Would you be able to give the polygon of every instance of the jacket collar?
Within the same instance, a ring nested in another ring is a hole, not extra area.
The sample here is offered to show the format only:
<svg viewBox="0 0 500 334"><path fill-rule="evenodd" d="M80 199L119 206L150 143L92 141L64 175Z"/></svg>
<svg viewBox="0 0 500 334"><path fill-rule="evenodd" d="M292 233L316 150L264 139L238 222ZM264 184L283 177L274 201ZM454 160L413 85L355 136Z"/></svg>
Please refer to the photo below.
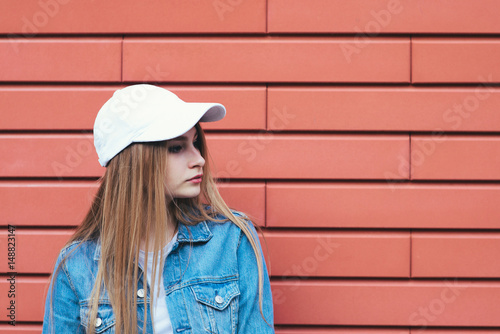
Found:
<svg viewBox="0 0 500 334"><path fill-rule="evenodd" d="M180 223L179 223L178 227L178 231L177 242L205 242L211 239L212 235L210 230L206 221L190 226Z"/></svg>
<svg viewBox="0 0 500 334"><path fill-rule="evenodd" d="M195 225L190 226L180 223L179 223L178 227L178 231L177 240L173 246L172 250L176 249L179 243L190 243L205 242L211 239L213 235L208 226L207 222L203 221ZM97 261L100 259L101 251L101 245L100 240L98 240L94 254L94 260Z"/></svg>

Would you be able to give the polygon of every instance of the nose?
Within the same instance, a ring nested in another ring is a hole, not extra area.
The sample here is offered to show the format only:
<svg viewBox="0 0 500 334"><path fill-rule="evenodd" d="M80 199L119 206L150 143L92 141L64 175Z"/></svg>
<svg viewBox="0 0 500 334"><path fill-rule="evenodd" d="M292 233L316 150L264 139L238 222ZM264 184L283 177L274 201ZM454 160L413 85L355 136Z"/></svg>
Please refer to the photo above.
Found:
<svg viewBox="0 0 500 334"><path fill-rule="evenodd" d="M192 168L199 167L203 167L205 163L205 159L202 156L200 152L197 148L193 147L192 150L192 155L189 163L189 167Z"/></svg>

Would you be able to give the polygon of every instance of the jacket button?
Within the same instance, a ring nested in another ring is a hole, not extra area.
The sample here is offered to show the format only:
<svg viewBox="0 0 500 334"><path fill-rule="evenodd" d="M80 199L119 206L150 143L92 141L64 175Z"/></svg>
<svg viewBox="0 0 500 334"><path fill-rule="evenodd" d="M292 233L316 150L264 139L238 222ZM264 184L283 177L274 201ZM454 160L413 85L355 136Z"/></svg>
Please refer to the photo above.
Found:
<svg viewBox="0 0 500 334"><path fill-rule="evenodd" d="M102 321L101 318L96 318L95 325L95 327L99 327L102 325Z"/></svg>
<svg viewBox="0 0 500 334"><path fill-rule="evenodd" d="M224 300L223 299L221 296L217 295L215 298L215 301L219 304L223 303Z"/></svg>
<svg viewBox="0 0 500 334"><path fill-rule="evenodd" d="M145 294L144 293L144 289L139 289L137 292L137 296L141 298L143 298Z"/></svg>

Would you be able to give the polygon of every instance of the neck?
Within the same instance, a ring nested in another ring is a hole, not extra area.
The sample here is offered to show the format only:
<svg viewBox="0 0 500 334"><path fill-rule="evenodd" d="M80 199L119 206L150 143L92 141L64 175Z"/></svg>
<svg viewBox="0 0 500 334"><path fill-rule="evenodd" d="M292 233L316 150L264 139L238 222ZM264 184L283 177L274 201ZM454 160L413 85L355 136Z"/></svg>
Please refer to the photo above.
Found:
<svg viewBox="0 0 500 334"><path fill-rule="evenodd" d="M167 224L167 236L165 240L166 243L161 245L161 249L162 248L171 241L176 232L177 232L178 224L174 219L168 219ZM140 244L139 249L145 251L150 252L154 251L154 245L155 231L151 231L148 241L148 248L146 251L146 240L142 238Z"/></svg>

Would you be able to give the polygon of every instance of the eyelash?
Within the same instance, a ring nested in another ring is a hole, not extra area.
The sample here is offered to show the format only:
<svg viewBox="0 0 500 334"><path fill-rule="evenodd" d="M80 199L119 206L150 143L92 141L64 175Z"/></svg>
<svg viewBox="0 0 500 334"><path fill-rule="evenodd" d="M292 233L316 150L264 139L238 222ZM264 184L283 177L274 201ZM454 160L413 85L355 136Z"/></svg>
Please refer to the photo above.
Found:
<svg viewBox="0 0 500 334"><path fill-rule="evenodd" d="M173 154L180 153L185 147L184 143L183 145L175 145L168 147L168 152ZM200 150L200 142L197 137L193 143L193 146L198 150Z"/></svg>
<svg viewBox="0 0 500 334"><path fill-rule="evenodd" d="M168 148L168 152L171 153L178 153L183 149L183 145L173 145L175 146L171 146Z"/></svg>

